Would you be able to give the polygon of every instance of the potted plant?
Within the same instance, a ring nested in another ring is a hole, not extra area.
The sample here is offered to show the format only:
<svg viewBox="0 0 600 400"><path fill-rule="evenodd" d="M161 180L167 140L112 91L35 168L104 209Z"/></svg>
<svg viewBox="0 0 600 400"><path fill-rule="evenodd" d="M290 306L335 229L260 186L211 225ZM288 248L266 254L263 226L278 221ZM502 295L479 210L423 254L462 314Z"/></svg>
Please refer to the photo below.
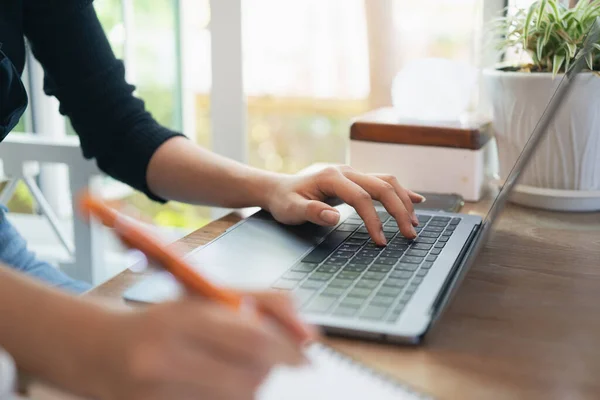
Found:
<svg viewBox="0 0 600 400"><path fill-rule="evenodd" d="M506 178L566 71L571 66L582 46L587 33L600 15L600 0L581 0L569 7L555 0L539 0L526 9L521 9L500 19L494 30L502 34L500 47L503 52L515 51L522 56L521 62L516 65L502 66L484 71L484 79L492 108L494 129L497 141L501 177ZM540 145L521 181L513 200L527 205L550 209L573 210L600 209L600 72L600 43L596 43L594 50L586 59L587 69L575 78L573 91L552 124L548 136Z"/></svg>

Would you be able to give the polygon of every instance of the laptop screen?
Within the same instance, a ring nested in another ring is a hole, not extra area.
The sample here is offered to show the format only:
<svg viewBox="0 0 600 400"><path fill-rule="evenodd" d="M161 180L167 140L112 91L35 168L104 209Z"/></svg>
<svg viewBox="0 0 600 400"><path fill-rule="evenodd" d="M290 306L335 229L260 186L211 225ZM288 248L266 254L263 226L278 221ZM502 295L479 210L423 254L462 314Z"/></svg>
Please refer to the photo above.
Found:
<svg viewBox="0 0 600 400"><path fill-rule="evenodd" d="M538 148L541 141L546 135L550 125L559 111L563 103L566 102L573 85L572 84L578 73L584 69L586 64L585 57L592 52L594 45L600 41L600 17L597 17L588 33L583 46L576 56L575 61L564 75L555 92L549 102L535 128L529 138L515 164L505 180L504 184L492 205L484 221L483 227L484 231L489 229L500 213L504 208L510 193L518 182L529 163L536 149Z"/></svg>

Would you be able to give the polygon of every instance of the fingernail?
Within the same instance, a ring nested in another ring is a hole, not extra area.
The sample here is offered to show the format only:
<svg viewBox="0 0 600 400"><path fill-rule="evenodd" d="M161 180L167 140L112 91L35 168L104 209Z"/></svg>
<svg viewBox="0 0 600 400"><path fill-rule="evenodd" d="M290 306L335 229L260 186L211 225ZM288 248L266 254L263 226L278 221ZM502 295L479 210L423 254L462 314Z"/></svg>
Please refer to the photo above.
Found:
<svg viewBox="0 0 600 400"><path fill-rule="evenodd" d="M387 240L383 231L383 228L380 232L379 237L380 235L380 240L383 245L386 245L387 244Z"/></svg>
<svg viewBox="0 0 600 400"><path fill-rule="evenodd" d="M331 210L323 210L320 214L319 216L323 222L324 222L329 225L336 225L339 220L339 213L336 212Z"/></svg>
<svg viewBox="0 0 600 400"><path fill-rule="evenodd" d="M427 199L425 198L427 197L421 196L421 203L425 203Z"/></svg>
<svg viewBox="0 0 600 400"><path fill-rule="evenodd" d="M413 238L417 237L417 233L415 229L411 227L411 232L413 236Z"/></svg>

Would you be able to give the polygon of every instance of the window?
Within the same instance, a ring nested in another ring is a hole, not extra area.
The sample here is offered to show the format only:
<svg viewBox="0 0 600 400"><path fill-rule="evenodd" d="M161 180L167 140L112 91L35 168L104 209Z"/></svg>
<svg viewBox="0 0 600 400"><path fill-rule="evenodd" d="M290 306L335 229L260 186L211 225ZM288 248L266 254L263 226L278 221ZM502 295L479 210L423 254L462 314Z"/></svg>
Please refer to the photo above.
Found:
<svg viewBox="0 0 600 400"><path fill-rule="evenodd" d="M345 162L348 130L352 118L372 108L390 103L390 84L396 72L409 61L424 57L441 57L474 62L481 4L480 0L343 0L241 0L243 59L243 72L248 112L247 126L248 162L254 166L274 171L293 173L315 162ZM160 123L183 132L202 146L212 148L210 123L211 57L211 9L209 0L96 0L94 4L116 54L126 60L128 79L137 86L136 94L144 100L149 110ZM173 203L158 205L137 194L127 193L127 202L153 218L155 223L194 229L210 220L210 210ZM239 140L237 132L224 132L234 141Z"/></svg>

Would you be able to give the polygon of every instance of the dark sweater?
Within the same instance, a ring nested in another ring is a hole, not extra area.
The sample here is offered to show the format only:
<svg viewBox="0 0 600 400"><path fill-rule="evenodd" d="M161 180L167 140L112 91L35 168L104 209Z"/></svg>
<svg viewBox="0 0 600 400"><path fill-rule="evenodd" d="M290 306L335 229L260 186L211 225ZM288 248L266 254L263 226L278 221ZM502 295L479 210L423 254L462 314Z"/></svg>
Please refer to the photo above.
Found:
<svg viewBox="0 0 600 400"><path fill-rule="evenodd" d="M20 74L23 70L25 59L25 48L24 35L28 40L34 55L44 67L44 92L59 99L61 114L68 116L80 139L84 156L89 159L94 158L102 171L158 200L148 189L146 178L146 170L151 157L161 144L179 134L159 125L145 109L143 101L133 96L134 87L125 82L123 62L116 60L90 0L0 0L0 42L4 53L13 63Z"/></svg>

